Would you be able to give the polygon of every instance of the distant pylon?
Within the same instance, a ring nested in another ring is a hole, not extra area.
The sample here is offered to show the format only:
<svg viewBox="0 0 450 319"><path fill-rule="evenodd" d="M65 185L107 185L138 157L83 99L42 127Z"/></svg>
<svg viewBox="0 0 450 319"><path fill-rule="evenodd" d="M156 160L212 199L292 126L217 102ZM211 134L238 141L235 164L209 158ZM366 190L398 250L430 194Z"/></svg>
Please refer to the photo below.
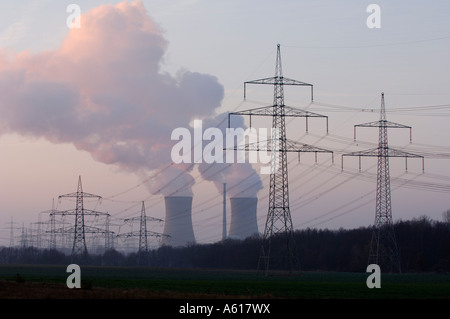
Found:
<svg viewBox="0 0 450 319"><path fill-rule="evenodd" d="M281 59L280 46L278 43L277 50L275 76L273 77L250 81L244 83L244 99L246 95L246 84L268 84L274 87L273 105L244 111L229 113L228 125L230 128L230 115L250 115L250 127L252 115L272 117L272 135L270 141L259 141L255 143L245 145L244 148L234 147L234 150L256 151L271 151L269 206L257 269L263 271L267 276L272 261L277 261L280 267L283 263L284 258L290 271L299 269L299 264L294 237L294 231L289 204L288 169L287 152L312 152L317 153L321 152L332 153L331 151L315 147L287 139L285 117L305 117L307 122L309 117L319 117L327 119L327 125L329 119L325 116L284 105L284 85L306 86L311 88L311 102L313 98L313 85L283 77ZM283 244L280 251L276 251L278 259L274 259L274 251L272 251L272 241L279 238Z"/></svg>
<svg viewBox="0 0 450 319"><path fill-rule="evenodd" d="M368 264L376 264L380 266L382 270L390 272L401 272L401 267L396 238L393 225L391 199L389 157L393 157L418 158L424 158L421 156L390 148L389 149L388 142L387 128L406 128L410 129L410 141L411 139L411 127L400 124L387 121L386 118L384 96L382 92L381 97L380 119L379 121L355 125L355 140L356 138L356 127L379 127L379 140L377 148L365 151L351 153L342 155L342 160L344 156L357 156L361 159L362 156L378 157L377 176L376 209L374 226L370 248Z"/></svg>
<svg viewBox="0 0 450 319"><path fill-rule="evenodd" d="M41 214L38 215L37 230L37 234L35 235L36 239L36 246L39 250L41 248L42 242L42 228L41 226L44 222L41 221Z"/></svg>
<svg viewBox="0 0 450 319"><path fill-rule="evenodd" d="M11 216L11 222L7 223L10 224L10 239L9 248L15 247L14 246L14 227L13 225L18 223L13 222L13 216Z"/></svg>
<svg viewBox="0 0 450 319"><path fill-rule="evenodd" d="M134 231L126 233L119 233L117 236L118 238L123 237L127 238L132 237L139 237L138 258L138 264L142 265L146 265L148 258L148 236L157 237L162 237L166 235L151 231L147 229L147 222L152 221L163 222L163 220L146 215L144 200L142 203L141 213L140 216L133 217L122 220L126 223L139 221L139 231Z"/></svg>
<svg viewBox="0 0 450 319"><path fill-rule="evenodd" d="M54 197L52 200L52 209L51 209L49 217L50 217L50 237L49 248L52 249L56 249L56 227L55 210Z"/></svg>
<svg viewBox="0 0 450 319"><path fill-rule="evenodd" d="M21 247L24 248L28 246L27 238L27 234L24 226L24 223L22 223L21 238Z"/></svg>
<svg viewBox="0 0 450 319"><path fill-rule="evenodd" d="M105 237L105 251L109 250L114 248L114 246L112 238L112 232L110 232L110 215L108 214L106 218L105 229L106 230Z"/></svg>
<svg viewBox="0 0 450 319"><path fill-rule="evenodd" d="M147 226L145 208L144 202L143 200L142 205L140 220L140 224L139 243L139 250L138 248L139 253L146 252L144 253L148 252L147 228Z"/></svg>
<svg viewBox="0 0 450 319"><path fill-rule="evenodd" d="M226 215L226 183L223 183L223 212L222 231L222 240L226 240L227 238L227 234Z"/></svg>
<svg viewBox="0 0 450 319"><path fill-rule="evenodd" d="M10 230L10 246L8 247L12 248L14 245L14 239L13 224L13 218L11 215L11 220L10 225L11 223Z"/></svg>
<svg viewBox="0 0 450 319"><path fill-rule="evenodd" d="M16 224L17 223L13 222L13 218L11 215L10 230L10 242L8 252L8 263L11 263L13 259L13 255L14 239L14 224Z"/></svg>
<svg viewBox="0 0 450 319"><path fill-rule="evenodd" d="M72 193L58 196L59 198L70 197L75 197L76 199L75 219L74 232L74 237L72 251L72 256L77 255L87 255L88 253L86 244L84 215L84 204L83 202L84 198L96 198L101 199L101 196L87 193L83 192L82 189L81 176L79 176L77 191L76 193Z"/></svg>

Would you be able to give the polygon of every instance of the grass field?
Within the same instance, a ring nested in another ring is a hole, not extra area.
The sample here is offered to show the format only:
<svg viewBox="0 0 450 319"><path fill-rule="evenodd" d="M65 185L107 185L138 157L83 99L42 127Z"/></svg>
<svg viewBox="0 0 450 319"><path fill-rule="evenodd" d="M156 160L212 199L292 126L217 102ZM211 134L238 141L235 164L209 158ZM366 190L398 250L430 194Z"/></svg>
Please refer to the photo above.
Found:
<svg viewBox="0 0 450 319"><path fill-rule="evenodd" d="M81 266L82 289L69 289L66 285L66 279L70 274L66 272L66 266L31 265L4 265L0 266L0 298L11 298L15 299L30 298L64 299L77 298L212 298L246 298L269 299L284 298L337 299L450 299L450 275L442 274L381 274L381 289L369 289L365 283L369 273L307 272L302 272L289 275L281 274L265 277L253 271L157 268Z"/></svg>

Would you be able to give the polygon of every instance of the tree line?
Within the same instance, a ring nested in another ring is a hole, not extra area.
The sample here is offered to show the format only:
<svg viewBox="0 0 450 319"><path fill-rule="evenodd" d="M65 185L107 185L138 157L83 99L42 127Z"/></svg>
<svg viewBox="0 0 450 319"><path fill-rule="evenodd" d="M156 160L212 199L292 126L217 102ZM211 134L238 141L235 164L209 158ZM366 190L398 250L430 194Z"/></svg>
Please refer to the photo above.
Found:
<svg viewBox="0 0 450 319"><path fill-rule="evenodd" d="M126 254L112 249L106 251L102 254L79 257L66 255L60 251L48 249L39 249L32 247L13 248L5 247L0 248L0 263L23 264L66 264L74 263L109 266L139 266L188 268L257 269L262 240L258 237L250 237L244 240L236 240L230 239L210 244L195 244L185 247L177 247L165 246L142 253L130 253ZM361 227L354 229L341 229L337 230L319 229L310 229L296 230L294 234L295 250L299 263L300 269L306 271L319 271L365 272L367 265L371 238L373 229L369 227ZM402 272L450 272L450 222L433 221L426 217L405 221L397 221L394 226L400 257ZM283 250L284 242L282 238L273 238L271 248L271 255ZM286 268L287 259L279 258L272 259L270 269L282 269Z"/></svg>

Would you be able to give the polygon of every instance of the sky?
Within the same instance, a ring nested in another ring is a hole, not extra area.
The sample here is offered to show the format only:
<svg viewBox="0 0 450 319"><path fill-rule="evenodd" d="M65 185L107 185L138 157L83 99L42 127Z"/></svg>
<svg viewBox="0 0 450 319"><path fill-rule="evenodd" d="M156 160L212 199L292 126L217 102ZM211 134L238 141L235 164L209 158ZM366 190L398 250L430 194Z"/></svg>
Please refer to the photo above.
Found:
<svg viewBox="0 0 450 319"><path fill-rule="evenodd" d="M449 140L450 88L448 57L450 50L450 4L446 1L328 1L324 0L242 1L191 0L179 1L102 1L22 0L1 3L0 18L0 245L9 245L11 217L16 238L23 227L36 229L38 221L47 222L52 203L60 210L73 209L76 202L58 196L76 191L79 175L83 183L83 191L102 196L102 201L86 200L87 208L110 213L114 221L139 215L143 200L149 216L164 218L163 195L193 195L193 224L197 242L204 243L220 240L222 235L222 183L226 180L230 195L258 196L258 229L263 233L268 203L268 176L258 174L258 165L234 165L216 173L206 165L171 166L171 132L178 127L189 127L194 119L202 119L207 127L223 127L226 113L272 105L274 89L270 86L250 86L243 100L243 82L274 76L277 44L280 44L284 76L314 85L314 103L310 102L309 89L285 87L285 104L329 116L329 134L322 119L310 119L307 134L304 119L287 119L287 138L335 151L333 163L329 155L319 154L317 164L313 154L289 154L289 178L291 213L295 228L353 228L372 225L375 217L376 158L363 158L360 173L358 158L346 157L342 166L341 154L377 147L378 134L377 128L358 128L357 141L353 141L354 125L378 120L381 96L384 91L388 120L413 127L411 144L408 130L389 129L389 146L425 156L425 171L420 160L410 158L406 172L404 159L390 159L393 220L407 220L425 215L434 220L442 220L442 212L450 208L450 144ZM69 4L77 4L81 11L80 28L69 28L67 22L73 11L67 11ZM380 10L379 28L369 28L367 6L377 4ZM254 126L271 126L267 120L251 118ZM238 118L234 125L249 125L248 118ZM154 231L162 231L161 225L154 225Z"/></svg>

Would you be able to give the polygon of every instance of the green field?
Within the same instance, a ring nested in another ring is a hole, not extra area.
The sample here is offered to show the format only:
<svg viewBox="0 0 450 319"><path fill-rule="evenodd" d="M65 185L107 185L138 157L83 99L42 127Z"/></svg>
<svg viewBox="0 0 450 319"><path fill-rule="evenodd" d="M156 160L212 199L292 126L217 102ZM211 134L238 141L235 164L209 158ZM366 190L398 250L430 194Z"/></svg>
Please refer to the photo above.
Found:
<svg viewBox="0 0 450 319"><path fill-rule="evenodd" d="M289 275L281 274L265 277L253 271L157 268L131 267L116 267L82 266L81 271L82 289L74 289L84 291L100 289L105 293L110 290L125 292L133 292L137 298L182 298L186 297L217 298L272 298L355 299L408 299L412 298L429 299L450 299L450 275L442 274L381 274L381 288L369 289L366 285L366 280L370 273L308 272L300 272ZM28 284L41 284L58 286L64 291L74 291L65 286L66 280L69 275L66 271L66 266L30 265L8 265L2 264L0 268L0 280L4 282L15 282L18 286ZM70 298L70 293L66 295L59 295L60 298ZM128 299L134 296L128 294Z"/></svg>

